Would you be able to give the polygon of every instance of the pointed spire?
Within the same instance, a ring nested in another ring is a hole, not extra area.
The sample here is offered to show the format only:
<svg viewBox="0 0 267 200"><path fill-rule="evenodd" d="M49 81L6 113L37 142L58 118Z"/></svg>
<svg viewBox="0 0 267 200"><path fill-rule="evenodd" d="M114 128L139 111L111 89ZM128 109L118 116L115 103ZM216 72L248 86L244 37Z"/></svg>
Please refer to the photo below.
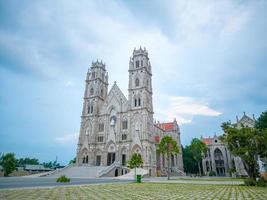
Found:
<svg viewBox="0 0 267 200"><path fill-rule="evenodd" d="M239 120L237 114L236 117L236 122L238 123Z"/></svg>
<svg viewBox="0 0 267 200"><path fill-rule="evenodd" d="M244 110L243 114L245 117L246 114Z"/></svg>

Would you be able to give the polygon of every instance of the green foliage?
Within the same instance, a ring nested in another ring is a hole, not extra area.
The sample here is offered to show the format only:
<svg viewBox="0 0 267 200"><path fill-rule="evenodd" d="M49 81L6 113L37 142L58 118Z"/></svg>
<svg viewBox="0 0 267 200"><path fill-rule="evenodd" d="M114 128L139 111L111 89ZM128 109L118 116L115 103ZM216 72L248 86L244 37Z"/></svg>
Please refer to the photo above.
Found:
<svg viewBox="0 0 267 200"><path fill-rule="evenodd" d="M158 148L158 152L163 154L167 154L169 156L173 154L178 154L179 152L180 151L176 141L170 136L167 136L163 137L159 144Z"/></svg>
<svg viewBox="0 0 267 200"><path fill-rule="evenodd" d="M168 179L170 179L170 156L173 155L178 154L180 151L176 141L170 136L166 136L162 138L158 146L158 147L157 151L162 154L166 154L167 155L168 163Z"/></svg>
<svg viewBox="0 0 267 200"><path fill-rule="evenodd" d="M13 153L9 153L5 154L1 154L3 155L0 157L0 164L3 168L4 172L4 176L8 176L11 173L16 169L16 163L15 154Z"/></svg>
<svg viewBox="0 0 267 200"><path fill-rule="evenodd" d="M267 154L267 129L261 130L255 128L243 127L240 129L235 128L229 125L224 123L222 127L225 133L220 139L226 144L228 148L232 153L233 155L241 157L242 160L245 168L248 173L249 177L255 179L258 175L258 166L257 161L258 155L262 156L266 156Z"/></svg>
<svg viewBox="0 0 267 200"><path fill-rule="evenodd" d="M261 177L262 178L260 178L257 180L256 180L252 178L248 178L244 180L244 184L247 186L253 186L266 187L267 185L266 181Z"/></svg>
<svg viewBox="0 0 267 200"><path fill-rule="evenodd" d="M129 168L131 169L141 167L143 165L143 161L141 155L136 153L134 153L131 158L128 162L128 164L127 162Z"/></svg>
<svg viewBox="0 0 267 200"><path fill-rule="evenodd" d="M40 164L38 160L39 159L34 158L30 158L26 157L27 158L23 158L17 159L17 165L19 166L23 166L28 164L31 165L36 165Z"/></svg>
<svg viewBox="0 0 267 200"><path fill-rule="evenodd" d="M57 180L57 182L61 182L65 183L66 182L70 182L70 178L68 178L64 175L60 176Z"/></svg>
<svg viewBox="0 0 267 200"><path fill-rule="evenodd" d="M195 174L198 172L198 166L197 162L193 159L193 155L191 151L190 150L190 145L186 145L188 146L185 146L185 148L182 147L183 156L183 160L184 170L186 173Z"/></svg>
<svg viewBox="0 0 267 200"><path fill-rule="evenodd" d="M209 176L216 176L216 173L214 171L210 171L209 174Z"/></svg>
<svg viewBox="0 0 267 200"><path fill-rule="evenodd" d="M244 180L244 184L247 186L256 186L257 183L255 179L251 178L246 179Z"/></svg>
<svg viewBox="0 0 267 200"><path fill-rule="evenodd" d="M73 158L73 159L69 161L69 164L75 164L76 162L76 157Z"/></svg>
<svg viewBox="0 0 267 200"><path fill-rule="evenodd" d="M55 169L60 167L60 164L55 161L53 162L51 161L47 163L44 162L43 165L46 169L47 168Z"/></svg>
<svg viewBox="0 0 267 200"><path fill-rule="evenodd" d="M200 140L196 138L193 138L190 145L186 146L184 149L183 154L184 168L185 172L190 173L196 174L198 171L200 175L201 173L201 166L202 160L204 156L207 151L207 146Z"/></svg>
<svg viewBox="0 0 267 200"><path fill-rule="evenodd" d="M190 150L193 155L193 159L198 162L201 162L204 157L206 152L207 152L207 148L206 144L201 141L201 140L197 138L193 138L192 142L191 140Z"/></svg>
<svg viewBox="0 0 267 200"><path fill-rule="evenodd" d="M263 112L262 113L258 119L256 121L255 128L260 129L267 129L267 111Z"/></svg>
<svg viewBox="0 0 267 200"><path fill-rule="evenodd" d="M189 148L192 155L193 155L193 159L198 165L198 170L200 175L201 173L201 167L202 159L204 158L206 151L207 153L207 148L206 144L201 141L201 140L197 138L193 138L192 140Z"/></svg>

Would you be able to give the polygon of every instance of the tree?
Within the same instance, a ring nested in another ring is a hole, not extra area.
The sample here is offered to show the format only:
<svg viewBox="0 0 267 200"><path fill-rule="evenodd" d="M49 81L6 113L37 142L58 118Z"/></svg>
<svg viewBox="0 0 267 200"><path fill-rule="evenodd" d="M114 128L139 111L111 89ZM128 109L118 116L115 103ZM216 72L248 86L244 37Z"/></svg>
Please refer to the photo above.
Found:
<svg viewBox="0 0 267 200"><path fill-rule="evenodd" d="M190 145L189 150L190 151L192 155L194 160L197 162L199 174L201 175L202 174L201 169L201 164L203 158L204 158L206 151L207 153L207 148L206 144L201 141L201 140L197 138L193 138Z"/></svg>
<svg viewBox="0 0 267 200"><path fill-rule="evenodd" d="M159 144L158 148L158 152L164 155L167 155L168 165L168 171L167 169L168 176L168 180L170 180L170 159L171 155L175 155L179 153L180 151L176 141L170 136L167 136L163 137Z"/></svg>
<svg viewBox="0 0 267 200"><path fill-rule="evenodd" d="M17 159L17 165L19 166L23 166L28 164L31 165L38 165L39 164L39 160L35 158L31 158L25 157L27 158L23 158Z"/></svg>
<svg viewBox="0 0 267 200"><path fill-rule="evenodd" d="M140 154L134 153L131 158L128 162L128 164L127 162L129 168L132 169L134 168L135 170L135 178L136 176L136 168L137 168L143 165L143 161L142 158Z"/></svg>
<svg viewBox="0 0 267 200"><path fill-rule="evenodd" d="M257 119L255 124L255 128L260 129L260 130L267 129L267 111L263 112L262 113L258 119Z"/></svg>
<svg viewBox="0 0 267 200"><path fill-rule="evenodd" d="M198 172L198 165L193 158L193 155L191 151L190 150L191 145L190 147L190 145L186 145L184 149L182 146L183 158L183 162L184 170L186 173L195 174Z"/></svg>
<svg viewBox="0 0 267 200"><path fill-rule="evenodd" d="M75 164L76 162L76 157L73 158L73 159L69 161L69 164Z"/></svg>
<svg viewBox="0 0 267 200"><path fill-rule="evenodd" d="M262 156L266 156L267 152L267 131L266 129L262 130L256 129L258 128L243 127L240 129L238 129L226 123L222 123L222 127L225 133L221 138L221 139L227 146L232 153L233 155L238 156L242 159L245 168L250 178L257 179L255 178L259 175L258 171L258 167L257 160L259 155Z"/></svg>
<svg viewBox="0 0 267 200"><path fill-rule="evenodd" d="M2 165L4 172L4 176L8 176L11 173L16 169L16 163L15 154L13 153L6 153L8 154L3 154L0 159L0 165Z"/></svg>

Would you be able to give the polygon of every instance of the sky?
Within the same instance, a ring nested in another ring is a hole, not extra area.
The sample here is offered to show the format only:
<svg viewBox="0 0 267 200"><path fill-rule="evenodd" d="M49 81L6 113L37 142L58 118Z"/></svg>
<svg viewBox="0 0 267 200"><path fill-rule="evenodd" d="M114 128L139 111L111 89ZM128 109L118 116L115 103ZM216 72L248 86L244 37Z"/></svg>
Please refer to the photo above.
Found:
<svg viewBox="0 0 267 200"><path fill-rule="evenodd" d="M42 162L58 159L59 163L66 164L75 156L79 132L86 73L93 60L104 60L109 74L109 89L116 82L127 98L128 72L129 59L135 47L147 47L152 67L154 117L156 121L164 122L173 121L175 117L180 125L182 145L188 145L193 137L205 137L223 134L220 125L226 121L235 122L237 116L242 117L244 111L249 116L255 115L256 119L267 107L267 1L263 0L214 0L147 1L135 0L72 1L66 0L27 1L12 0L8 1L0 0L0 152L14 152L17 157L36 157Z"/></svg>

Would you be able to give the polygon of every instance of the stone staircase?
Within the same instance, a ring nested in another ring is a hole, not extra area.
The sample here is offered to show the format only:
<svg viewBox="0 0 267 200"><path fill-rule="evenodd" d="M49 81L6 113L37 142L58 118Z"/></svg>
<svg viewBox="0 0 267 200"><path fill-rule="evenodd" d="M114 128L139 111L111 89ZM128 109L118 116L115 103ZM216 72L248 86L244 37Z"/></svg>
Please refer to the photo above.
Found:
<svg viewBox="0 0 267 200"><path fill-rule="evenodd" d="M84 166L70 165L66 167L58 170L53 171L53 172L46 176L47 177L56 177L56 178L61 176L64 175L71 178L97 178L98 176L98 172L107 167L105 166Z"/></svg>

